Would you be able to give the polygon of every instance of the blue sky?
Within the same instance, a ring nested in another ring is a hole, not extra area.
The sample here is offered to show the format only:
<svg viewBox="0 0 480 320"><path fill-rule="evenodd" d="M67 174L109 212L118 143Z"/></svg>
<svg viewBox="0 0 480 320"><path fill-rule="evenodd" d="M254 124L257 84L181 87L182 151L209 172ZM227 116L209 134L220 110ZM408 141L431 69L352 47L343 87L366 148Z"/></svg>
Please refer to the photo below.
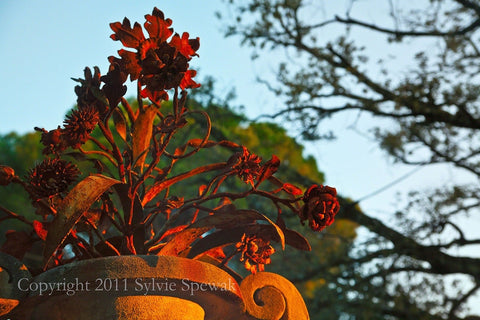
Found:
<svg viewBox="0 0 480 320"><path fill-rule="evenodd" d="M120 21L126 16L132 21L138 21L143 24L145 14L150 13L155 5L163 10L167 17L172 18L175 30L180 33L186 31L193 37L201 37L200 57L192 61L193 68L200 69L200 76L213 75L219 82L218 88L220 92L236 87L240 91L248 90L248 86L253 87L255 80L248 50L238 48L238 41L234 39L224 39L220 31L220 22L213 16L216 10L223 7L221 1L148 1L64 1L17 1L3 0L0 4L0 37L3 48L0 52L0 92L2 99L0 126L0 133L15 131L23 133L31 130L35 125L51 129L62 123L64 113L73 106L75 99L73 90L75 83L70 78L83 77L83 67L98 65L103 72L108 69L107 55L115 55L121 44L108 38L112 32L109 26L109 22ZM243 100L254 96L243 93ZM252 97L248 103L253 103Z"/></svg>

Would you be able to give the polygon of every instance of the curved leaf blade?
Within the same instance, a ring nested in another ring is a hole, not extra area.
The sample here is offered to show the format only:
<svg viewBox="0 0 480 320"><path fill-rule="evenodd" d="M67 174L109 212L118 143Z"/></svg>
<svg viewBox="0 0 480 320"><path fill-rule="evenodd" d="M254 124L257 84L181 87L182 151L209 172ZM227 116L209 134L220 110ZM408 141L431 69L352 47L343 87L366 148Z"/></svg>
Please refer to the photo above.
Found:
<svg viewBox="0 0 480 320"><path fill-rule="evenodd" d="M144 171L143 170L144 164L150 144L152 136L153 124L157 111L155 106L151 105L139 110L140 112L133 125L132 140L133 158L135 162L134 165L136 167L140 167L140 172Z"/></svg>
<svg viewBox="0 0 480 320"><path fill-rule="evenodd" d="M125 118L121 112L117 107L112 114L115 127L117 132L124 142L128 141L127 140L127 126Z"/></svg>
<svg viewBox="0 0 480 320"><path fill-rule="evenodd" d="M102 175L96 174L87 177L76 185L63 200L58 209L55 217L48 229L44 252L44 257L45 267L49 263L54 253L63 243L72 229L81 217L97 199L113 185L121 183L120 181Z"/></svg>
<svg viewBox="0 0 480 320"><path fill-rule="evenodd" d="M285 230L284 231L286 240L286 244L287 244L297 249L305 251L311 251L311 247L307 239L302 235L296 231L291 229L287 229Z"/></svg>

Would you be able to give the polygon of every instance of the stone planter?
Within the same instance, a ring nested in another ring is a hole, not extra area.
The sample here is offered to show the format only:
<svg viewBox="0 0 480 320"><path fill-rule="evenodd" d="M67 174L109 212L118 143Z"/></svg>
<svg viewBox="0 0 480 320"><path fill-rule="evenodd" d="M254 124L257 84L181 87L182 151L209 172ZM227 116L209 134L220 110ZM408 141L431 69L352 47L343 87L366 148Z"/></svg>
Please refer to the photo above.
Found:
<svg viewBox="0 0 480 320"><path fill-rule="evenodd" d="M309 319L305 304L295 287L286 279L276 274L263 272L248 276L239 285L230 274L210 264L194 260L169 256L131 256L109 257L80 261L49 270L32 279L26 270L18 262L6 261L5 255L0 255L0 261L5 281L5 269L9 278L1 297L0 302L1 319L35 319L69 320L124 319L132 320L163 319L167 320L186 319L216 319L220 320L231 319Z"/></svg>

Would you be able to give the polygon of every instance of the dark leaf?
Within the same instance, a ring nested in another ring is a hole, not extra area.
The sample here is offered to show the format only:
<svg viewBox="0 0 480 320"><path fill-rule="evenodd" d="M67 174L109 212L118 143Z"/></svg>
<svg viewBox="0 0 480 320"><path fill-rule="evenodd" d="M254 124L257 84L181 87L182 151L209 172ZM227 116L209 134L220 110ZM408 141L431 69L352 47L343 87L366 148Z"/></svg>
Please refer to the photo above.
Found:
<svg viewBox="0 0 480 320"><path fill-rule="evenodd" d="M105 84L102 88L102 90L107 98L110 106L112 108L116 107L119 103L126 92L128 88L124 84L127 78L127 74L123 71L117 63L111 63L107 75L102 76L101 79Z"/></svg>
<svg viewBox="0 0 480 320"><path fill-rule="evenodd" d="M5 238L6 236L6 241L0 249L0 251L8 254L20 260L22 260L26 252L27 252L31 249L33 242L31 238L27 232L23 231L16 231L10 230L6 232Z"/></svg>
<svg viewBox="0 0 480 320"><path fill-rule="evenodd" d="M286 229L285 231L284 229L286 245L287 244L297 249L307 251L311 251L311 247L307 239L302 235L296 231L288 229Z"/></svg>

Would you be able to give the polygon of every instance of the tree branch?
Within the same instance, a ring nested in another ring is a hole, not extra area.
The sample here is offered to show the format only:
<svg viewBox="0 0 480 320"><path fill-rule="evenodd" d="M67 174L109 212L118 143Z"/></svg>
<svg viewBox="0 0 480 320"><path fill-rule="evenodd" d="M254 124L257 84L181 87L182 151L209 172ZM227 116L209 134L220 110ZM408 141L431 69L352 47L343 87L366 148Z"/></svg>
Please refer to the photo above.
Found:
<svg viewBox="0 0 480 320"><path fill-rule="evenodd" d="M480 19L475 19L472 23L465 27L455 31L447 31L431 30L427 31L401 30L396 30L380 27L373 24L366 23L352 18L342 18L338 16L335 16L335 20L341 23L360 26L368 29L388 34L393 35L398 38L406 36L419 37L451 37L464 35L475 30L480 27Z"/></svg>
<svg viewBox="0 0 480 320"><path fill-rule="evenodd" d="M397 253L409 256L417 260L428 262L431 266L432 270L437 274L467 274L473 276L480 283L480 258L458 257L452 256L442 252L439 248L421 245L413 239L407 237L395 230L387 226L379 220L368 216L355 207L355 204L349 203L345 198L340 198L341 208L340 217L348 219L366 227L366 228L392 242Z"/></svg>

